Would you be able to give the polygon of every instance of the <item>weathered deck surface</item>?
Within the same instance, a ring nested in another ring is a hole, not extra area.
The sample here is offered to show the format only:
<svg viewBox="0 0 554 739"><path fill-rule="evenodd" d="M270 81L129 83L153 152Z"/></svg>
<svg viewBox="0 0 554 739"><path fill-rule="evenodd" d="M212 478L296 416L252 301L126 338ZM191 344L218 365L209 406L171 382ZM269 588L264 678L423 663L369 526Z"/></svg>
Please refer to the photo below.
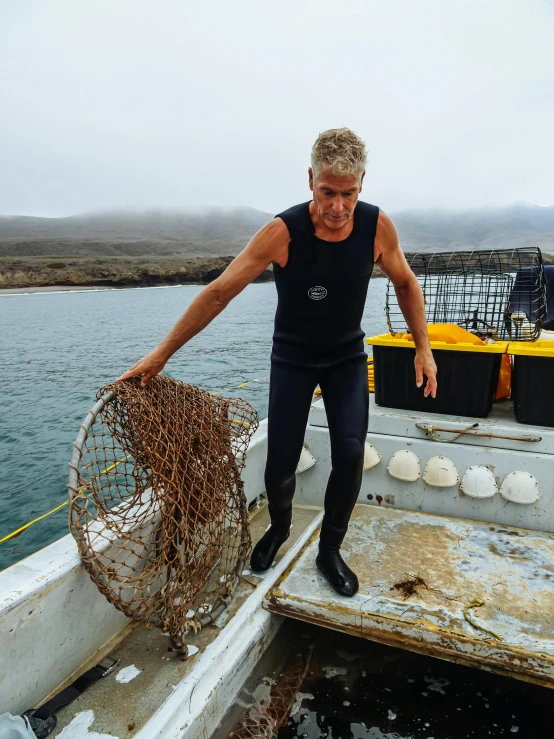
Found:
<svg viewBox="0 0 554 739"><path fill-rule="evenodd" d="M253 585L241 580L229 606L214 623L187 638L187 642L199 651L184 662L175 654L167 651L169 640L157 629L148 630L141 623L110 653L111 657L119 661L117 668L109 675L97 681L72 703L58 712L58 725L51 737L63 739L75 739L87 736L103 739L119 739L130 738L136 734L170 695L178 683L185 678L194 665L196 660L241 607L263 576L257 576L246 570L247 578ZM320 513L317 509L298 506L293 506L293 528L289 539L279 552L276 563L288 552L309 524ZM252 539L254 543L261 537L270 523L266 502L258 509L254 508L250 513L250 524ZM119 682L121 670L126 669L137 675L128 682Z"/></svg>
<svg viewBox="0 0 554 739"><path fill-rule="evenodd" d="M360 590L353 599L336 595L315 567L318 531L268 594L263 604L271 611L373 640L554 687L554 534L539 532L410 511L359 505L355 507L342 552L345 560L359 576ZM469 620L498 636L501 640L471 624L464 615L464 608ZM422 580L411 595L404 591L414 587L414 577ZM466 608L475 599L485 602L481 607Z"/></svg>

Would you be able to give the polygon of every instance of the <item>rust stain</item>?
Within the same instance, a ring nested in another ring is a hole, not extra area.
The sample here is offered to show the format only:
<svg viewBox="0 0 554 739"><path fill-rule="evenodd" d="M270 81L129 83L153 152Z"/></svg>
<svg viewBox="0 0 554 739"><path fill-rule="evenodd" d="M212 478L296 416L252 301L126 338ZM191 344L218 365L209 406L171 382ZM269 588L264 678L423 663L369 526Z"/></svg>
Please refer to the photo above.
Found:
<svg viewBox="0 0 554 739"><path fill-rule="evenodd" d="M477 667L486 671L512 677L522 681L554 689L554 679L548 665L535 665L526 651L513 649L503 650L495 649L496 652L507 651L500 656L496 654L486 656L468 653L464 648L469 645L480 646L485 642L479 639L464 637L453 640L450 634L439 634L439 639L434 643L428 643L409 634L399 625L395 628L390 628L386 618L380 623L374 621L371 625L362 623L361 629L353 624L344 624L333 619L322 613L306 612L287 603L272 601L269 610L291 618L380 643L425 655L440 658L470 667Z"/></svg>
<svg viewBox="0 0 554 739"><path fill-rule="evenodd" d="M554 607L554 593L550 585L554 563L554 536L539 532L501 528L479 522L358 503L354 510L343 548L345 560L358 573L361 590L355 599L344 599L313 585L312 567L318 531L281 577L264 604L268 610L376 641L474 666L554 688L554 642L550 620ZM478 622L507 638L500 646L487 633L473 634L463 615L463 607L475 599L484 601Z"/></svg>

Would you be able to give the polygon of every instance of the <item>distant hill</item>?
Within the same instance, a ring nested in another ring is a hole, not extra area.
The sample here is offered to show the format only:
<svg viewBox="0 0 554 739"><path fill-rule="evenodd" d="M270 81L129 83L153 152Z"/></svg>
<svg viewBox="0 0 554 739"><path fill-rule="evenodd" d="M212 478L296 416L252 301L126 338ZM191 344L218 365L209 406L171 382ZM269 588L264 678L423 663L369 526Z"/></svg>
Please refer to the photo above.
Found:
<svg viewBox="0 0 554 739"><path fill-rule="evenodd" d="M245 207L231 209L205 208L196 211L174 210L152 210L144 212L113 212L82 214L64 218L39 218L23 216L0 216L0 257L80 256L103 257L215 257L236 255L259 228L272 218L271 214ZM554 252L554 207L543 207L526 204L517 204L509 207L458 211L399 212L391 214L398 229L402 246L406 252L518 247L527 245L540 247L546 252Z"/></svg>
<svg viewBox="0 0 554 739"><path fill-rule="evenodd" d="M42 218L23 216L0 216L0 256L14 257L60 255L75 256L180 256L184 257L237 255L253 234L274 216L252 208L243 207L234 209L204 208L196 211L154 210L143 212L114 212L83 214L62 218Z"/></svg>
<svg viewBox="0 0 554 739"><path fill-rule="evenodd" d="M544 207L528 204L517 204L507 207L458 211L400 212L391 214L398 230L403 249L407 252L450 251L474 249L490 249L513 248L527 246L537 246L546 252L554 252L554 206Z"/></svg>

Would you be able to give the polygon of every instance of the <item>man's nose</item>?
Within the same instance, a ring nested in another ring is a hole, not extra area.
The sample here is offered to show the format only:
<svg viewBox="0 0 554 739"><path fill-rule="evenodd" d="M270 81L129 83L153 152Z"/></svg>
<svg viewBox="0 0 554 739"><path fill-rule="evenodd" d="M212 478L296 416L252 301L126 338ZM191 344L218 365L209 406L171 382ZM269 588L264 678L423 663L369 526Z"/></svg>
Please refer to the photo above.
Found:
<svg viewBox="0 0 554 739"><path fill-rule="evenodd" d="M332 207L334 212L338 213L342 212L343 208L342 198L337 198L333 200L333 202Z"/></svg>

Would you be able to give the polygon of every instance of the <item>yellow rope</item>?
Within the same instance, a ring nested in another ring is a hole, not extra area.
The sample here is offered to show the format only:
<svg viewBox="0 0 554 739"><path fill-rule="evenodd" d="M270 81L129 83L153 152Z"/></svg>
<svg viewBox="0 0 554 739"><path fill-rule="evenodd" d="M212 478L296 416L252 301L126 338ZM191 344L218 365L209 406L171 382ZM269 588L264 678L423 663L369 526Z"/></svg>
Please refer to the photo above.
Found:
<svg viewBox="0 0 554 739"><path fill-rule="evenodd" d="M58 511L62 508L69 504L67 500L53 509L28 523L0 539L0 544L5 542L16 536L24 531L32 525ZM215 391L209 394L214 396L220 392L233 390L242 388L252 382L264 380L268 378L254 378L252 379L232 388L225 388L219 391ZM127 456L111 465L101 472L97 477L107 473L113 469L118 465L129 458L129 454ZM249 422L232 419L233 423L249 425ZM87 488L84 486L77 492L81 492Z"/></svg>
<svg viewBox="0 0 554 739"><path fill-rule="evenodd" d="M223 388L219 390L211 392L210 395L214 395L218 394L222 392L227 392L243 388L244 387L252 382L261 381L265 381L269 378L252 378L252 379L244 382L238 385L233 387Z"/></svg>
<svg viewBox="0 0 554 739"><path fill-rule="evenodd" d="M484 601L474 598L470 603L463 608L463 614L466 621L475 628L483 632L492 636L496 639L500 641L504 641L502 637L496 634L496 633L481 626L474 621L473 620L468 613L469 609L474 608L480 607L484 605Z"/></svg>
<svg viewBox="0 0 554 739"><path fill-rule="evenodd" d="M24 531L32 525L41 520L56 512L68 504L68 500L53 509L14 531L1 539L0 540L0 544L16 536ZM102 475L107 473L123 462L129 459L130 455L126 455L125 457L117 461L105 469L92 479L91 482ZM87 486L83 486L77 491L80 493L87 489Z"/></svg>
<svg viewBox="0 0 554 739"><path fill-rule="evenodd" d="M68 501L65 501L64 503L58 506L47 513L39 517L28 523L1 539L0 540L0 544L16 536L21 533L29 527L35 523L41 520L64 507L64 506L68 505Z"/></svg>

